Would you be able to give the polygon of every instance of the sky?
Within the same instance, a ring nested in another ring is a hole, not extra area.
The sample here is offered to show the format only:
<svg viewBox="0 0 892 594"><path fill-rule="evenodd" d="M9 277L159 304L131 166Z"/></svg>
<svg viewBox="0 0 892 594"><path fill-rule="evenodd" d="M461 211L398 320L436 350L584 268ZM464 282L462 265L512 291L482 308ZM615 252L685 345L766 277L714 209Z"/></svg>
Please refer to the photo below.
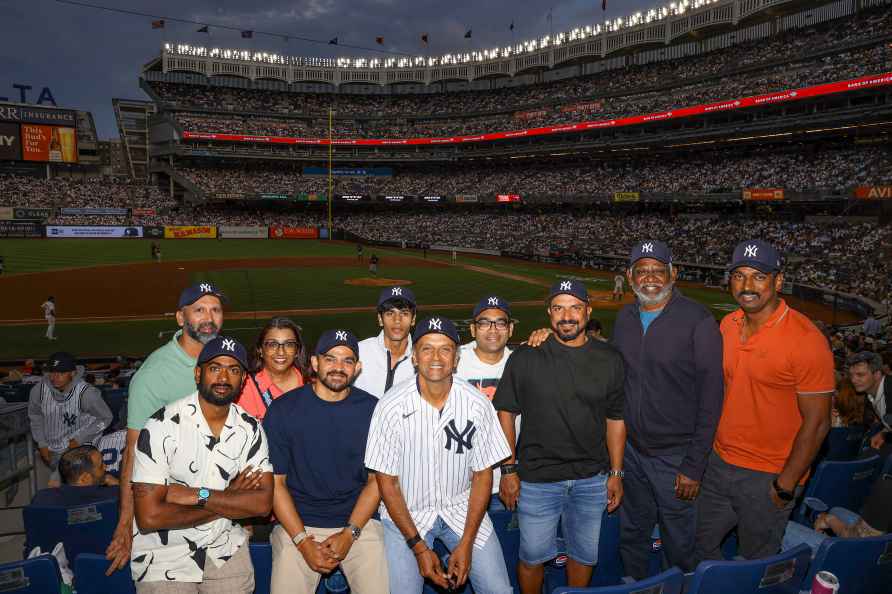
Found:
<svg viewBox="0 0 892 594"><path fill-rule="evenodd" d="M264 51L300 56L353 57L388 57L386 53L341 47L351 45L413 55L471 51L501 46L602 21L601 0L294 0L290 1L202 0L82 0L86 3L166 17L164 29L152 30L150 17L116 13L49 0L0 0L0 96L19 102L22 92L12 85L30 85L25 102L36 103L43 88L47 86L59 107L87 110L93 113L100 139L117 138L111 98L147 99L137 84L142 66L159 55L161 46L167 42ZM608 0L607 18L616 18L665 4L657 0ZM336 36L342 45L317 44L259 34L243 40L238 32L218 28L214 25L316 39L326 42ZM173 22L169 19L182 19L209 24L210 34L197 33L198 25ZM429 34L429 46L423 50L419 36ZM473 31L471 40L463 38L468 28ZM379 35L385 39L382 46L374 41ZM508 29L513 21L515 26L513 34Z"/></svg>

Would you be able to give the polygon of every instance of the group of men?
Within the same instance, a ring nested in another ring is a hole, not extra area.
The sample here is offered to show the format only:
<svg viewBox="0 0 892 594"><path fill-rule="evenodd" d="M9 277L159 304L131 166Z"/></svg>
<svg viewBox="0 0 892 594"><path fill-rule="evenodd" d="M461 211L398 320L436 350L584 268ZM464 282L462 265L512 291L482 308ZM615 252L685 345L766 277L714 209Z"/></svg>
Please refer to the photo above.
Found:
<svg viewBox="0 0 892 594"><path fill-rule="evenodd" d="M245 348L221 334L225 296L209 282L183 290L176 315L181 331L148 358L130 384L127 448L121 475L121 520L108 550L109 572L130 565L138 592L252 592L253 576L242 519L274 514L272 592L313 592L321 576L340 566L355 593L420 592L425 579L448 589L470 582L479 594L513 591L488 509L500 505L517 512L520 535L518 583L524 594L541 592L544 563L558 556L558 525L566 545L568 584L586 586L597 563L601 516L620 510L621 552L627 574L639 580L647 575L654 526L658 525L668 563L690 572L700 560L721 558L721 542L736 526L741 556L755 558L777 553L796 496L829 426L834 364L827 341L813 324L779 297L783 281L780 254L759 239L739 244L730 265L730 291L740 307L718 325L709 310L679 292L669 246L648 239L633 246L626 278L637 299L619 312L610 344L589 335L592 308L587 289L578 280L561 280L552 287L545 302L549 326L513 352L506 347L515 330L510 305L498 295L486 295L473 310L470 344L461 345L454 323L442 316L417 321L417 300L409 287L384 288L377 303L378 335L361 341L344 328L327 331L318 340L311 363L316 380L273 401L261 424L235 404L248 372ZM451 552L446 563L432 550L437 539Z"/></svg>

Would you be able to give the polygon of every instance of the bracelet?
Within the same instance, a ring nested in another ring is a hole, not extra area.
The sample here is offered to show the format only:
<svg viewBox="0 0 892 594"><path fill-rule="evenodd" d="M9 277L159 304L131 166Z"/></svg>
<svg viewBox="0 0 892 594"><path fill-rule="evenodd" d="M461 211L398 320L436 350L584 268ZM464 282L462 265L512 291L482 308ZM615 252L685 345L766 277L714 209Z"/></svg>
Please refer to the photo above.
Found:
<svg viewBox="0 0 892 594"><path fill-rule="evenodd" d="M625 474L623 470L610 470L608 473L608 477L617 477L621 479L623 479Z"/></svg>
<svg viewBox="0 0 892 594"><path fill-rule="evenodd" d="M508 475L517 473L518 464L514 463L512 464L504 464L499 467L500 471L501 471L502 475Z"/></svg>

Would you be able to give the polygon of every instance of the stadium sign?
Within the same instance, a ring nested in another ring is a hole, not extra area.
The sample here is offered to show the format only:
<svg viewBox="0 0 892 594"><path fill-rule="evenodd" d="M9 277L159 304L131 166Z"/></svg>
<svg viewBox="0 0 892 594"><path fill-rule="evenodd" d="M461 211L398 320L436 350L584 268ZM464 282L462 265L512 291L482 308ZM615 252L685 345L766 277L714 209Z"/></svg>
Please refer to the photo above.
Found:
<svg viewBox="0 0 892 594"><path fill-rule="evenodd" d="M56 125L76 127L76 112L71 110L66 110L32 106L0 103L0 121L34 124ZM0 100L7 100L0 96Z"/></svg>
<svg viewBox="0 0 892 594"><path fill-rule="evenodd" d="M853 194L856 199L865 200L881 200L892 199L892 186L860 186L855 188Z"/></svg>
<svg viewBox="0 0 892 594"><path fill-rule="evenodd" d="M367 200L369 196L361 195L339 195L340 200L347 202L362 202Z"/></svg>
<svg viewBox="0 0 892 594"><path fill-rule="evenodd" d="M461 194L463 195L455 195L455 203L476 203L479 201L477 195Z"/></svg>
<svg viewBox="0 0 892 594"><path fill-rule="evenodd" d="M401 203L406 201L407 197L400 195L395 195L391 196L383 196L384 202L397 203Z"/></svg>
<svg viewBox="0 0 892 594"><path fill-rule="evenodd" d="M93 216L126 216L129 212L129 208L60 208L60 215L72 215L76 216L80 215Z"/></svg>
<svg viewBox="0 0 892 594"><path fill-rule="evenodd" d="M327 200L326 193L308 192L299 192L296 196L296 200L299 202L323 202Z"/></svg>
<svg viewBox="0 0 892 594"><path fill-rule="evenodd" d="M134 216L156 216L156 209L152 208L132 208L130 213Z"/></svg>
<svg viewBox="0 0 892 594"><path fill-rule="evenodd" d="M225 226L218 226L218 234L223 238L258 239L268 239L268 228L264 226Z"/></svg>
<svg viewBox="0 0 892 594"><path fill-rule="evenodd" d="M319 239L319 232L318 228L312 227L302 228L298 227L276 226L269 227L269 239Z"/></svg>
<svg viewBox="0 0 892 594"><path fill-rule="evenodd" d="M21 139L19 125L12 123L0 123L0 160L21 160Z"/></svg>
<svg viewBox="0 0 892 594"><path fill-rule="evenodd" d="M498 194L496 197L496 201L499 203L510 203L521 202L521 197L517 194Z"/></svg>
<svg viewBox="0 0 892 594"><path fill-rule="evenodd" d="M257 198L261 200L282 201L292 200L293 196L289 194L285 194L273 193L262 192L257 195Z"/></svg>
<svg viewBox="0 0 892 594"><path fill-rule="evenodd" d="M761 188L759 189L746 189L742 190L742 199L745 201L780 201L784 200L784 190L776 188Z"/></svg>
<svg viewBox="0 0 892 594"><path fill-rule="evenodd" d="M36 103L40 106L45 102L51 105L55 106L56 102L49 87L42 87ZM11 86L19 92L19 97L20 103L29 103L27 91L32 90L33 86L19 83L12 83ZM10 101L10 98L6 97L0 97L0 101Z"/></svg>
<svg viewBox="0 0 892 594"><path fill-rule="evenodd" d="M144 237L152 238L156 239L160 239L164 237L164 226L146 226L142 228L144 232Z"/></svg>
<svg viewBox="0 0 892 594"><path fill-rule="evenodd" d="M0 220L0 237L8 238L12 237L25 238L42 238L44 233L43 225L37 222L29 221L12 221Z"/></svg>
<svg viewBox="0 0 892 594"><path fill-rule="evenodd" d="M132 226L46 226L46 238L135 238L143 236L143 232L142 227Z"/></svg>
<svg viewBox="0 0 892 594"><path fill-rule="evenodd" d="M217 226L204 225L206 226L164 226L164 238L171 239L211 239L217 237Z"/></svg>
<svg viewBox="0 0 892 594"><path fill-rule="evenodd" d="M10 220L14 219L14 209L11 207L0 207L0 220Z"/></svg>
<svg viewBox="0 0 892 594"><path fill-rule="evenodd" d="M444 199L440 196L435 196L431 195L433 196L424 196L423 195L422 200L427 203L439 203Z"/></svg>
<svg viewBox="0 0 892 594"><path fill-rule="evenodd" d="M613 197L613 202L619 203L620 202L636 202L640 201L640 192L614 192Z"/></svg>
<svg viewBox="0 0 892 594"><path fill-rule="evenodd" d="M52 216L53 209L47 208L14 208L14 219L35 220L45 220Z"/></svg>

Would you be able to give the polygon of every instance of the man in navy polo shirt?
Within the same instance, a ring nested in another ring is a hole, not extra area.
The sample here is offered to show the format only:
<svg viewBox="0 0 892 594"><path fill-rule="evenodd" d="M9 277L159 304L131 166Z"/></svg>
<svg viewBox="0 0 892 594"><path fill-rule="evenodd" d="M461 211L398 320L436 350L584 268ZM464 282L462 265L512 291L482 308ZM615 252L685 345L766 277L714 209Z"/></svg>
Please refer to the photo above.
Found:
<svg viewBox="0 0 892 594"><path fill-rule="evenodd" d="M704 306L684 296L674 287L678 271L673 267L670 248L662 242L648 239L637 243L631 251L627 278L637 300L621 309L615 321L613 343L623 356L626 369L624 386L625 400L623 415L628 431L624 457L624 500L621 509L621 535L620 550L626 573L637 580L647 577L653 527L658 523L667 561L687 572L695 568L696 513L694 504L710 452L723 404L722 339L715 319Z"/></svg>
<svg viewBox="0 0 892 594"><path fill-rule="evenodd" d="M273 594L313 594L322 575L341 565L352 591L362 594L387 594L389 587L381 524L371 518L381 501L375 477L366 471L364 457L368 432L377 398L351 385L360 369L358 340L347 330L328 330L320 337L311 364L318 377L317 381L282 395L271 404L263 423L269 441L270 457L274 470L275 489L273 510L278 522L272 533L273 563L271 590Z"/></svg>

